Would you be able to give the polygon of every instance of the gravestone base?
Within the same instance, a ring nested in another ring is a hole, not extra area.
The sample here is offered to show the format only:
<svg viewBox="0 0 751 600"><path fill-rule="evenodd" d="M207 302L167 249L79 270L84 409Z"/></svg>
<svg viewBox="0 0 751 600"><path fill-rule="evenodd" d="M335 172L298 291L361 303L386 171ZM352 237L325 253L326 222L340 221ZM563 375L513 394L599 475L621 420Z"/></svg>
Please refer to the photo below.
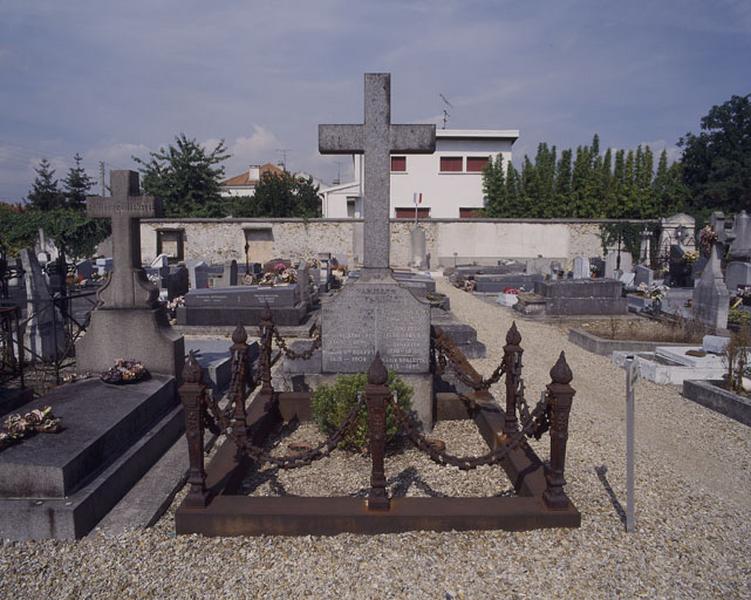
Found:
<svg viewBox="0 0 751 600"><path fill-rule="evenodd" d="M77 368L78 372L102 373L112 367L117 359L130 359L142 362L149 372L180 377L184 363L184 339L169 326L166 314L162 308L145 308L111 309L101 308L91 313L91 322L86 334L76 345Z"/></svg>
<svg viewBox="0 0 751 600"><path fill-rule="evenodd" d="M51 538L76 539L86 535L99 521L179 437L184 429L184 415L178 401L174 377L156 375L147 381L127 386L113 386L96 379L86 380L57 388L45 396L22 407L22 413L47 405L52 405L55 416L62 419L63 431L53 434L40 433L0 452L0 538L19 540Z"/></svg>
<svg viewBox="0 0 751 600"><path fill-rule="evenodd" d="M411 405L416 414L424 432L432 431L435 421L435 405L434 378L431 373L423 374L398 374L399 378L413 390ZM324 385L333 385L339 375L315 372L310 369L300 368L299 364L307 361L290 361L286 359L282 367L283 378L288 382L288 388L284 391L306 392L315 390ZM320 351L318 351L318 360L320 365Z"/></svg>

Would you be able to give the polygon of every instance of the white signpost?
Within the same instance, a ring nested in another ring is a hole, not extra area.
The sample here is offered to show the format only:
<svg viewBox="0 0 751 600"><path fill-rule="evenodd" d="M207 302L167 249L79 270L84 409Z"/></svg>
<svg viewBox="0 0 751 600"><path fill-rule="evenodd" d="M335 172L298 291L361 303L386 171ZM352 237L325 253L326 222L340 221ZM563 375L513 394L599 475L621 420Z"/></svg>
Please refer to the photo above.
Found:
<svg viewBox="0 0 751 600"><path fill-rule="evenodd" d="M635 531L634 500L634 440L635 412L634 389L635 385L639 378L639 368L638 363L633 356L628 356L625 362L626 378L626 476L627 496L626 519L626 531L630 533Z"/></svg>

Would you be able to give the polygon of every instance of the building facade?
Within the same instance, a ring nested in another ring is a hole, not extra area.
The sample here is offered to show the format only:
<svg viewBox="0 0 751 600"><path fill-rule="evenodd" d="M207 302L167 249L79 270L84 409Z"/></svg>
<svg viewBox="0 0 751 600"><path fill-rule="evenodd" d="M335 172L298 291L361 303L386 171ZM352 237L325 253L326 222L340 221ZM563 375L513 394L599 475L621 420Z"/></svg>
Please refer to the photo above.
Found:
<svg viewBox="0 0 751 600"><path fill-rule="evenodd" d="M519 135L518 130L436 130L436 150L434 154L391 155L390 197L390 214L392 218L414 218L416 214L420 218L446 218L451 219L475 217L484 204L484 196L482 188L482 172L488 161L502 154L505 164L512 159L512 147ZM354 181L320 190L323 200L322 210L324 218L363 218L363 163L361 155L353 155ZM421 194L421 202L416 206L414 202L414 194Z"/></svg>

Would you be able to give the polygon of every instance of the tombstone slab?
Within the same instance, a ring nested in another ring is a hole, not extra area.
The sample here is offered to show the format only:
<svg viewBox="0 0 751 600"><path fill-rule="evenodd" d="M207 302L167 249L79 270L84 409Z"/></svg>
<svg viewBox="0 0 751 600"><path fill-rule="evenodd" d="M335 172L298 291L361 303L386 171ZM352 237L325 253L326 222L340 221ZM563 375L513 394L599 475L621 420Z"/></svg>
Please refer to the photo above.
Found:
<svg viewBox="0 0 751 600"><path fill-rule="evenodd" d="M735 293L738 288L751 286L751 262L732 261L734 262L729 263L726 270L726 284L728 289L731 293Z"/></svg>
<svg viewBox="0 0 751 600"><path fill-rule="evenodd" d="M590 262L588 258L581 256L574 257L573 276L574 279L588 279L591 277Z"/></svg>
<svg viewBox="0 0 751 600"><path fill-rule="evenodd" d="M382 283L356 282L345 286L333 301L325 303L322 308L322 367L324 372L337 373L351 373L366 372L375 355L379 351L386 367L399 373L428 373L430 366L429 356L430 346L430 307L416 299L412 294L397 283Z"/></svg>
<svg viewBox="0 0 751 600"><path fill-rule="evenodd" d="M711 251L710 258L704 270L693 291L692 302L692 308L694 316L703 323L716 331L726 329L729 309L729 292L722 275L720 260L717 253L717 247L713 246Z"/></svg>

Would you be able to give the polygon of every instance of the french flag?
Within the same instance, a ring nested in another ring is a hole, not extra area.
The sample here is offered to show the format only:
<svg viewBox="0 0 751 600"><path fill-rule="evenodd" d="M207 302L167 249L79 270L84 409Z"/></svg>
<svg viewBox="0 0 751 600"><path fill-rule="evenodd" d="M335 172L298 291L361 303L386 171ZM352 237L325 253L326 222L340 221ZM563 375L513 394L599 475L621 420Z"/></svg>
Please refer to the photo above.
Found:
<svg viewBox="0 0 751 600"><path fill-rule="evenodd" d="M414 194L413 192L413 201L415 205L416 206L422 203L423 198L423 194L415 192Z"/></svg>

